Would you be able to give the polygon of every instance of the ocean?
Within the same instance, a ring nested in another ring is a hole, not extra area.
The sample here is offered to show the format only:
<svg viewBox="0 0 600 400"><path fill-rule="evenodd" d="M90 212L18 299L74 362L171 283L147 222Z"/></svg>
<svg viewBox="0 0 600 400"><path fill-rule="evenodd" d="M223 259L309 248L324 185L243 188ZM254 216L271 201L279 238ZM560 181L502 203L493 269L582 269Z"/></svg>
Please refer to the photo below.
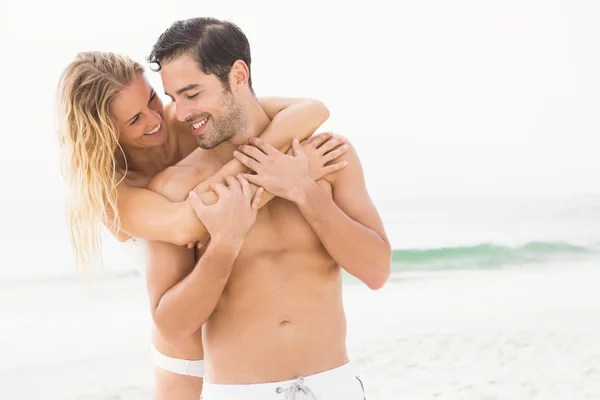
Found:
<svg viewBox="0 0 600 400"><path fill-rule="evenodd" d="M392 273L474 269L531 268L553 263L586 261L600 256L600 195L574 195L570 196L462 196L410 198L375 201L393 248ZM23 221L20 209L6 214L5 221L17 229L27 230L27 223L37 223L37 232L43 239L22 240L22 235L5 236L6 251L16 253L7 259L20 260L19 268L0 268L0 286L15 284L26 284L33 281L50 283L62 279L72 280L76 278L60 197L56 196L37 213L35 221ZM103 243L103 269L106 277L136 274L134 262L124 247L105 232ZM33 242L41 259L30 259ZM44 212L52 207L54 212Z"/></svg>

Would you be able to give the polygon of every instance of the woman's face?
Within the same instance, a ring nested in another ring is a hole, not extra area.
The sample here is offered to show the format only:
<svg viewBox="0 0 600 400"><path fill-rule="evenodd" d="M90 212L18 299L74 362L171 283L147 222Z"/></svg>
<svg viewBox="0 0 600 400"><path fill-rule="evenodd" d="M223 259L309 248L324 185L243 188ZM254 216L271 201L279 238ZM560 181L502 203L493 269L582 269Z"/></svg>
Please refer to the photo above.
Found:
<svg viewBox="0 0 600 400"><path fill-rule="evenodd" d="M168 132L163 120L163 103L145 78L144 74L141 73L137 75L129 86L120 92L114 100L112 106L112 111L118 122L119 128L119 143L125 148L145 148L163 145L166 141Z"/></svg>

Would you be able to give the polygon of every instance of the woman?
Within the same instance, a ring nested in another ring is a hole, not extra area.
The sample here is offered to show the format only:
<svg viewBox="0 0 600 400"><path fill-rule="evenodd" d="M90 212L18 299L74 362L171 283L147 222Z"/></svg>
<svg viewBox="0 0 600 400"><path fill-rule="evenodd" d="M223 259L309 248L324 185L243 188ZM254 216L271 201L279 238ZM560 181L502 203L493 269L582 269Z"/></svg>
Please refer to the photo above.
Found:
<svg viewBox="0 0 600 400"><path fill-rule="evenodd" d="M162 172L176 164L197 149L197 143L187 126L177 122L172 103L165 107L145 78L143 66L129 58L111 53L88 52L79 54L62 74L59 90L60 143L63 160L63 173L67 182L68 196L68 220L72 244L79 268L83 270L94 263L100 251L100 230L104 224L121 242L133 238L162 241L182 245L193 243L205 239L206 231L187 201L173 202L148 188L154 188ZM201 391L203 350L201 331L181 347L170 346L154 328L152 340L155 350L155 398L198 399ZM272 121L260 137L286 152L293 138L305 139L328 118L328 110L321 102L313 100L278 99L261 99L261 106ZM320 176L311 176L316 179L343 167L340 163L322 167L343 153L342 149L332 150L343 141L324 134L304 149L315 152L308 158L319 164ZM207 190L208 183L222 180L227 175L234 175L246 169L235 158L194 189L207 204L216 201L215 194Z"/></svg>

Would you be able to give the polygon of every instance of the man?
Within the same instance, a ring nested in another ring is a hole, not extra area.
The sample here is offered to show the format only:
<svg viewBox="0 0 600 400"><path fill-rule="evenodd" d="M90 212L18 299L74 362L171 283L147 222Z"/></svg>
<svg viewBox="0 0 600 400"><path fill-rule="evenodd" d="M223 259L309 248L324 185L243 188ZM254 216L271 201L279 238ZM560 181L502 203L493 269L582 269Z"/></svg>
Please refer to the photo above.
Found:
<svg viewBox="0 0 600 400"><path fill-rule="evenodd" d="M175 101L177 118L188 125L205 153L202 164L217 168L230 160L233 148L236 159L257 173L243 176L277 197L259 211L253 226L243 239L212 237L196 267L184 248L161 243L151 243L149 274L162 274L149 289L155 324L175 343L180 343L204 325L205 379L203 394L205 400L286 399L287 395L325 400L334 399L364 399L362 384L350 367L345 343L346 323L342 300L341 267L373 289L381 289L389 275L391 250L380 218L368 195L359 159L352 146L343 157L348 163L347 167L316 182L310 179L306 156L296 141L291 155L286 155L256 138L269 121L257 102L251 84L249 43L242 31L232 23L209 18L195 18L176 22L160 36L147 61L158 64L166 94ZM203 221L207 211L198 198L191 194L196 212ZM175 184L187 187L186 177L171 176ZM233 192L234 178L228 178L229 190ZM226 197L224 187L216 187L217 193ZM206 267L208 256L217 261Z"/></svg>

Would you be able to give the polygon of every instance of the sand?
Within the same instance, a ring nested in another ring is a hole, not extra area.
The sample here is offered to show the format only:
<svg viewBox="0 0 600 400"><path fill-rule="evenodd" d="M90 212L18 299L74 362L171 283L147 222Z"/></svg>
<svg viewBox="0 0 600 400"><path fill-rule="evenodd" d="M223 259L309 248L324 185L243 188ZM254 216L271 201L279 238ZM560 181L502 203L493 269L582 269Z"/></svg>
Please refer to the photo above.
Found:
<svg viewBox="0 0 600 400"><path fill-rule="evenodd" d="M348 342L349 353L364 380L368 400L431 399L491 400L496 399L585 400L600 399L600 293L596 288L600 280L600 272L596 266L572 268L562 266L553 268L501 271L480 271L402 275L393 278L383 290L372 292L362 286L348 285L344 292L349 331ZM115 284L100 297L110 295L110 301L94 312L85 312L91 305L52 300L64 306L59 315L47 314L41 327L53 322L54 330L0 336L0 350L12 350L13 362L0 364L0 399L150 399L152 383L149 360L145 303L139 299L144 287L137 280ZM44 343L52 344L57 350L37 359L31 355L18 366L13 357L33 338L38 338L33 347L41 349ZM78 328L60 329L75 316L79 318ZM21 322L21 330L29 325Z"/></svg>

